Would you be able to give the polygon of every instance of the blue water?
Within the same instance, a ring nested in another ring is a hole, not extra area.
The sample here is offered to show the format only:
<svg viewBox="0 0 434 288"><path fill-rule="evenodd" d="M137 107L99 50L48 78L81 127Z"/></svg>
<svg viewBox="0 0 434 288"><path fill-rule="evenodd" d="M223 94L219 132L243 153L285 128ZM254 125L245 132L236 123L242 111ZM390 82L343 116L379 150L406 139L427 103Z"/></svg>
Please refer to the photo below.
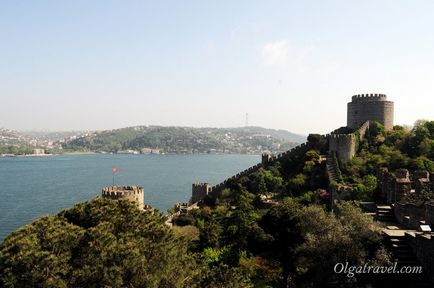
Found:
<svg viewBox="0 0 434 288"><path fill-rule="evenodd" d="M24 157L0 158L0 241L17 228L34 220L44 215L54 214L79 202L88 200L100 195L102 187L112 185L112 178L111 167L118 167L120 171L115 176L115 185L139 185L144 187L145 193L145 202L165 213L177 202L187 202L191 195L191 186L193 182L200 181L216 184L236 173L259 162L261 158L257 155L102 155L67 155L40 157Z"/></svg>

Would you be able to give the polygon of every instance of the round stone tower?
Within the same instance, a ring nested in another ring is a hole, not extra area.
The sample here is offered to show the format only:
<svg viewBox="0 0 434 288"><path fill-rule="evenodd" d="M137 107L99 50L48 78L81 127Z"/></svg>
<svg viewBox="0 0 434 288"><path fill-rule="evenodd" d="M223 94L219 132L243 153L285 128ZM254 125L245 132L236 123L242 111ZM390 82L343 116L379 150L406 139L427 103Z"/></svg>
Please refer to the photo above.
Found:
<svg viewBox="0 0 434 288"><path fill-rule="evenodd" d="M136 203L140 210L144 210L144 191L143 187L137 186L107 186L109 187L104 187L102 190L102 197L116 200L121 199L125 199Z"/></svg>
<svg viewBox="0 0 434 288"><path fill-rule="evenodd" d="M389 130L393 128L394 102L390 101L387 101L387 96L384 94L363 94L352 96L352 101L348 103L347 116L347 126L351 128L357 129L361 127L366 121L377 121L383 125L384 125L385 129Z"/></svg>

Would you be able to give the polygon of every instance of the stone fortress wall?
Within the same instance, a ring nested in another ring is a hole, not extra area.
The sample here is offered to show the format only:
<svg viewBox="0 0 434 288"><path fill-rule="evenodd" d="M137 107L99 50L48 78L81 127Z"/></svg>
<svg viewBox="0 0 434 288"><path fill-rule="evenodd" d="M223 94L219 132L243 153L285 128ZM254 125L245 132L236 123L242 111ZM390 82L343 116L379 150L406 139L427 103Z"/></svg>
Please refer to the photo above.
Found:
<svg viewBox="0 0 434 288"><path fill-rule="evenodd" d="M388 101L385 94L363 94L352 96L352 102L348 103L347 128L358 129L352 133L339 133L343 129L338 129L329 134L320 136L322 140L328 140L329 146L329 153L327 157L326 166L329 182L337 182L340 174L338 161L348 161L356 155L358 142L363 139L373 123L379 122L388 130L393 128L393 102ZM379 188L385 201L394 206L394 214L399 222L412 229L417 230L421 224L426 224L434 228L434 201L413 201L405 202L406 197L413 196L421 196L434 193L434 174L430 174L426 171L417 171L412 175L405 169L399 169L392 174L385 168L381 168L377 176ZM268 154L262 154L262 162L235 175L215 186L211 186L207 183L201 183L193 184L193 200L199 200L208 195L218 195L232 180L236 180L276 161L281 159L311 148L307 142L276 156ZM406 233L409 243L428 275L434 281L434 238L431 234L417 233L411 235ZM336 192L331 184L330 187L331 199L334 199Z"/></svg>
<svg viewBox="0 0 434 288"><path fill-rule="evenodd" d="M412 229L418 229L421 222L430 225L434 228L434 196L432 201L424 202L421 200L428 197L434 193L434 174L423 170L415 171L411 176L407 169L399 169L392 173L385 168L380 168L377 176L378 182L378 186L380 190L382 198L384 198L388 204L393 204L395 216L399 222Z"/></svg>
<svg viewBox="0 0 434 288"><path fill-rule="evenodd" d="M262 154L262 159L261 163L259 163L231 177L224 181L219 184L212 187L211 195L216 195L222 191L231 180L237 180L242 177L248 175L257 171L261 168L265 167L272 164L276 161L286 158L298 153L302 150L306 150L309 146L307 142L299 145L289 150L279 154L275 155L270 154L266 153Z"/></svg>
<svg viewBox="0 0 434 288"><path fill-rule="evenodd" d="M326 138L329 143L329 157L336 157L341 161L345 161L349 160L355 156L357 148L357 143L364 137L368 130L371 123L377 121L384 125L387 129L393 128L393 102L387 100L386 94L361 94L352 96L352 102L348 103L348 128L358 129L352 133L340 134L338 129L334 131L330 134L322 135L322 139ZM268 164L298 152L302 149L305 149L310 143L306 142L290 150L274 156L269 154L263 154L261 163L251 167L212 187L207 183L199 183L193 184L192 191L192 197L189 203L194 203L202 199L207 195L218 195L227 185L232 180L236 180L251 173L255 172ZM329 165L327 169L331 172L334 168ZM335 163L329 159L328 163ZM350 123L354 124L351 127Z"/></svg>
<svg viewBox="0 0 434 288"><path fill-rule="evenodd" d="M378 186L387 203L392 204L395 217L399 223L412 230L420 231L420 225L429 225L433 230L434 226L434 174L426 171L415 171L412 176L407 169L397 169L395 173L391 173L385 168L381 168L378 173ZM432 233L412 232L406 232L405 237L429 277L434 281L434 236Z"/></svg>
<svg viewBox="0 0 434 288"><path fill-rule="evenodd" d="M364 138L370 127L370 122L366 121L359 129L352 133L346 134L340 134L338 129L329 134L326 135L329 141L329 154L327 155L326 168L327 173L330 184L335 184L340 181L340 174L341 174L338 162L338 159L343 162L352 159L356 155L358 142ZM347 186L336 185L330 185L329 188L332 201L343 199L348 196L349 196Z"/></svg>
<svg viewBox="0 0 434 288"><path fill-rule="evenodd" d="M116 200L123 199L136 203L140 210L142 210L145 208L144 199L144 191L143 187L137 186L107 186L109 187L104 187L102 190L102 197L105 198Z"/></svg>
<svg viewBox="0 0 434 288"><path fill-rule="evenodd" d="M335 154L340 161L346 161L352 159L356 153L358 140L359 141L363 139L370 126L375 122L379 122L388 130L393 129L394 109L394 103L391 101L387 101L387 96L384 94L362 94L352 96L352 101L348 103L347 116L347 128L358 129L353 133L345 133L333 132L329 139L329 146L331 154Z"/></svg>
<svg viewBox="0 0 434 288"><path fill-rule="evenodd" d="M300 152L301 150L305 150L309 149L308 141L278 155L274 155L267 153L262 154L262 162L248 168L241 172L236 174L220 183L212 187L209 183L204 182L202 183L194 183L192 187L192 196L189 203L194 203L202 199L207 195L216 196L220 194L223 189L227 188L227 185L232 181L240 179L242 177L258 171L259 169L270 165L276 161L284 159L285 157L289 157Z"/></svg>
<svg viewBox="0 0 434 288"><path fill-rule="evenodd" d="M352 101L348 103L347 114L347 127L358 129L361 125L367 121L377 121L384 125L385 129L389 130L393 128L394 116L394 103L391 101L387 101L387 96L384 94L362 94L352 96Z"/></svg>

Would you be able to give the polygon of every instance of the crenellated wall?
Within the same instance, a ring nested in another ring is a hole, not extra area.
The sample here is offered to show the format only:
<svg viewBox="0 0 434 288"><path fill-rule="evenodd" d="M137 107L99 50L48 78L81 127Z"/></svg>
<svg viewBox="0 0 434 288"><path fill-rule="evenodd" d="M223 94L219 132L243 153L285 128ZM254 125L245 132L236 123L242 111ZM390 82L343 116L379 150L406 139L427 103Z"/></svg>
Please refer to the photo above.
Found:
<svg viewBox="0 0 434 288"><path fill-rule="evenodd" d="M430 179L430 174L426 171L415 171L412 176L407 169L399 169L392 173L388 172L387 168L381 168L377 174L378 184L382 197L386 200L388 204L393 204L395 216L399 222L413 229L417 229L422 221L434 226L434 203L429 202L434 200L434 193Z"/></svg>
<svg viewBox="0 0 434 288"><path fill-rule="evenodd" d="M430 279L434 282L434 237L428 234L412 233L405 233L406 238L409 244L413 250L417 258L420 262L425 272Z"/></svg>
<svg viewBox="0 0 434 288"><path fill-rule="evenodd" d="M425 216L426 224L430 225L433 229L434 227L434 203L426 203L425 206Z"/></svg>
<svg viewBox="0 0 434 288"><path fill-rule="evenodd" d="M327 139L329 144L329 155L334 154L341 161L346 161L351 159L355 156L358 142L364 138L370 126L370 120L375 121L379 121L387 126L391 123L393 127L393 102L387 101L386 94L364 94L360 95L354 95L350 104L349 102L348 121L353 123L347 127L358 129L352 133L341 134L336 130L330 134L322 135L321 139ZM251 173L255 172L261 168L273 163L273 162L298 152L301 149L305 149L309 142L306 142L290 150L275 156L266 153L262 154L261 163L251 167L241 172L210 188L203 189L193 185L192 197L191 201L194 203L209 194L215 196L219 194L227 185L229 181L238 179ZM356 109L360 109L361 113Z"/></svg>
<svg viewBox="0 0 434 288"><path fill-rule="evenodd" d="M257 171L261 168L265 167L272 164L276 161L281 160L285 158L300 152L302 150L307 150L310 146L308 141L299 145L289 150L277 155L267 154L269 153L264 153L261 158L261 162L238 173L218 184L214 186L211 186L207 183L196 183L192 185L192 197L189 203L194 203L202 199L207 195L217 196L226 188L230 181L239 179L244 176L246 176ZM325 135L321 137L324 139Z"/></svg>
<svg viewBox="0 0 434 288"><path fill-rule="evenodd" d="M398 222L403 224L408 227L415 229L419 229L418 228L421 223L421 221L425 221L426 217L426 212L425 205L418 205L414 203L402 203L398 202L394 204L394 213L396 218Z"/></svg>
<svg viewBox="0 0 434 288"><path fill-rule="evenodd" d="M369 121L365 121L355 133L359 134L362 140L364 138L369 129L371 122Z"/></svg>
<svg viewBox="0 0 434 288"><path fill-rule="evenodd" d="M352 96L352 102L359 102L376 101L386 101L387 99L387 95L385 94L358 94Z"/></svg>
<svg viewBox="0 0 434 288"><path fill-rule="evenodd" d="M432 233L414 232L420 230L420 225L424 224L434 228L434 190L432 184L433 177L426 171L415 171L412 176L407 169L398 169L394 174L389 172L386 168L381 168L377 175L378 181L378 186L381 192L382 196L386 198L388 203L393 205L393 209L396 220L401 224L411 230L405 233L406 239L420 262L427 275L434 281L434 236Z"/></svg>
<svg viewBox="0 0 434 288"><path fill-rule="evenodd" d="M227 184L232 180L237 180L244 176L246 176L257 171L261 168L265 167L272 164L276 161L278 161L290 156L298 153L302 150L307 150L310 146L309 142L306 142L295 147L290 150L284 152L277 155L265 154L262 155L261 163L259 163L235 175L216 185L211 188L211 195L216 196L221 193L222 190L226 188Z"/></svg>
<svg viewBox="0 0 434 288"><path fill-rule="evenodd" d="M354 157L357 151L357 144L359 140L363 139L371 124L377 121L384 125L387 130L392 129L393 125L394 103L391 101L387 101L387 96L384 94L362 94L352 96L352 101L348 103L347 114L347 128L358 129L353 133L346 133L338 132L342 129L338 129L333 132L329 139L330 152L334 152L340 161L347 161Z"/></svg>

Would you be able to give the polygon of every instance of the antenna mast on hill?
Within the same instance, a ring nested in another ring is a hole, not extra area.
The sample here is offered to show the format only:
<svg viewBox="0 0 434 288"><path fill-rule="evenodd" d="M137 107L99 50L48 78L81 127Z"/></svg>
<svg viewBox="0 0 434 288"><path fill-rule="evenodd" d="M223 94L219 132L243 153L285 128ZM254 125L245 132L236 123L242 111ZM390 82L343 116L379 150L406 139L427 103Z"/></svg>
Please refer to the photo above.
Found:
<svg viewBox="0 0 434 288"><path fill-rule="evenodd" d="M246 116L245 121L245 127L248 127L249 126L248 119L248 113L246 113L245 118Z"/></svg>

